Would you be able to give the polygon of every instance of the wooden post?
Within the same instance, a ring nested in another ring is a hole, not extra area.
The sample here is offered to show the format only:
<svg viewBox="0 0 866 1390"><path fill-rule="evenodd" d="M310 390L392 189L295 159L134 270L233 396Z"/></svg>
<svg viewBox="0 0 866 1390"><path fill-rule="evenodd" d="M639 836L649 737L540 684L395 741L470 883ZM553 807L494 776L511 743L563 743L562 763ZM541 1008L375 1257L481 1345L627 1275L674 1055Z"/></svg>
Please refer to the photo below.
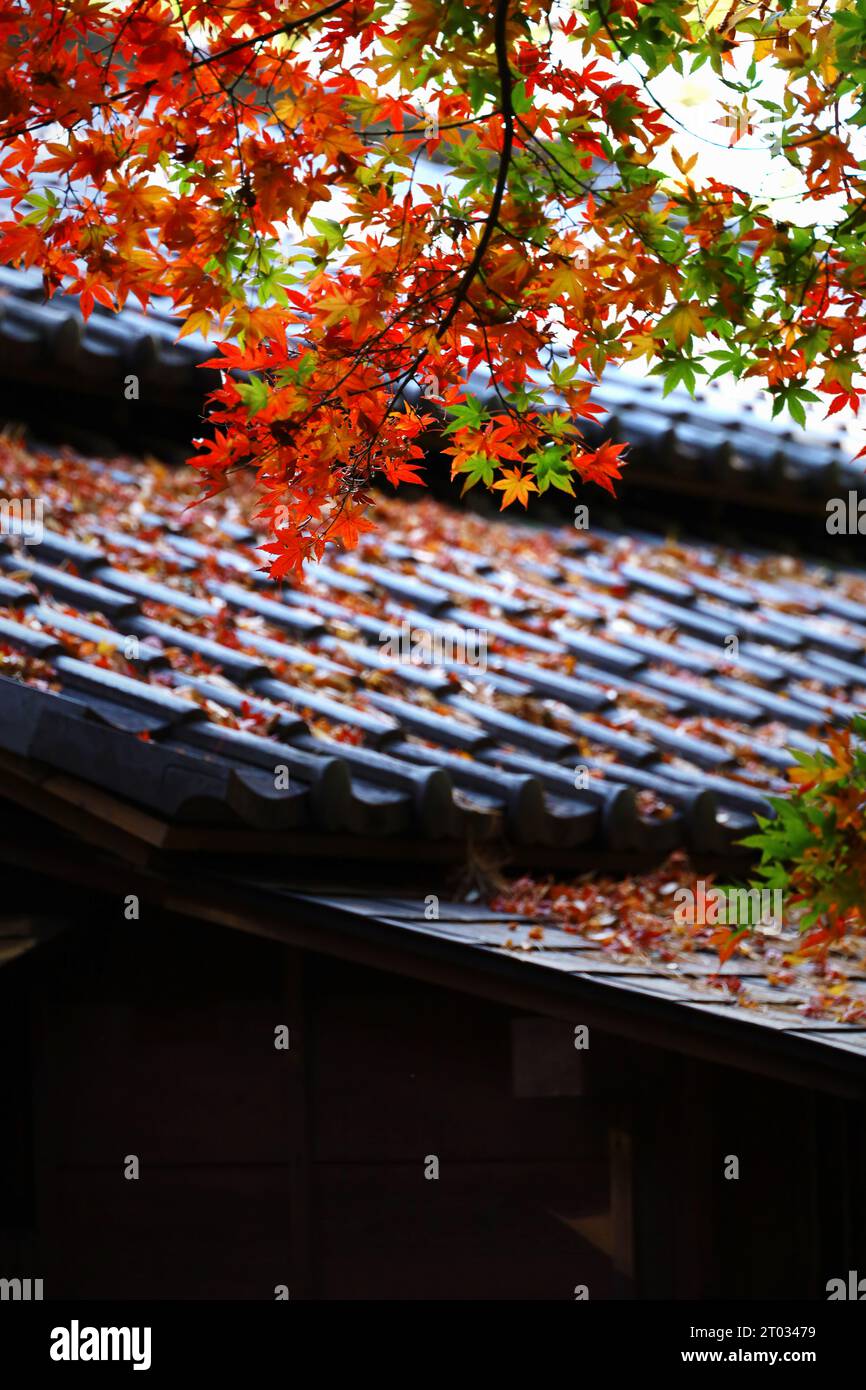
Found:
<svg viewBox="0 0 866 1390"><path fill-rule="evenodd" d="M291 1299L309 1299L315 1296L313 1187L311 1175L310 1130L310 1082L312 1062L313 1035L305 986L304 956L302 951L287 946L284 950L284 997L290 1040L284 1096L284 1119L290 1168L290 1214L291 1250L287 1251L287 1278Z"/></svg>

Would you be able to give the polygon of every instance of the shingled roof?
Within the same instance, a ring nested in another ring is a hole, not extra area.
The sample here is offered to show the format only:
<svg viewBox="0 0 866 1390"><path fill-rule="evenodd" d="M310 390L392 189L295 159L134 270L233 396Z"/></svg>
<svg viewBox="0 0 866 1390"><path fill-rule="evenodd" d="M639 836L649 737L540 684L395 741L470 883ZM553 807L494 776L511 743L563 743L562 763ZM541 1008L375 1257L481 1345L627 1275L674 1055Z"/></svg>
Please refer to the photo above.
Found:
<svg viewBox="0 0 866 1390"><path fill-rule="evenodd" d="M374 512L379 529L350 553L333 550L298 583L275 586L264 572L260 538L248 524L251 498L232 494L194 507L191 476L154 463L100 461L26 446L0 440L0 465L8 498L42 502L44 527L8 509L0 545L0 750L6 798L60 828L47 864L42 841L33 862L104 890L113 880L112 855L139 863L130 841L175 853L143 887L182 911L191 891L177 879L178 851L208 868L195 876L195 912L282 932L289 901L297 939L361 959L398 958L411 971L462 969L471 983L492 972L503 994L563 1012L579 1001L582 1014L638 1036L652 1018L672 1044L752 1058L756 1035L780 1064L862 1073L866 1050L863 942L852 943L815 977L811 963L786 964L797 932L759 937L720 972L706 934L671 935L666 899L684 867L653 869L675 850L735 871L743 865L738 842L783 783L793 747L816 748L827 727L862 705L866 681L866 573L646 534L540 528L479 518L435 503L379 499ZM405 897L406 872L442 891L441 862L554 867L565 880L584 870L612 869L621 877L606 904L586 889L586 912L541 891L512 890L491 904L443 901L430 921L423 896ZM78 838L92 845L86 856L68 847Z"/></svg>
<svg viewBox="0 0 866 1390"><path fill-rule="evenodd" d="M531 862L534 848L664 854L679 846L728 855L784 780L791 746L813 750L827 725L861 706L866 685L866 579L863 575L643 536L539 530L478 519L429 502L417 507L383 499L377 506L379 529L349 555L334 551L299 584L274 587L235 499L188 510L195 484L158 466L34 454L6 441L2 466L9 496L42 498L45 532L39 545L7 533L0 549L0 630L5 678L0 689L0 746L75 773L162 815L194 821L464 843L501 840Z"/></svg>
<svg viewBox="0 0 866 1390"><path fill-rule="evenodd" d="M852 490L866 496L862 464L854 459L865 440L860 428L821 420L822 407L810 407L806 431L787 420L771 419L767 396L746 382L702 383L694 398L679 388L664 396L661 379L632 370L608 368L593 397L607 412L598 422L585 422L586 441L594 447L606 437L629 443L629 482L667 493L684 492L800 512L821 512L827 498ZM201 366L215 351L199 333L178 340L180 325L166 302L153 303L146 314L131 306L116 314L97 304L85 323L74 296L57 295L46 301L40 272L0 267L0 380L35 390L47 386L86 400L109 402L86 417L87 432L150 442L156 449L186 446L207 393L218 384L218 373ZM123 386L130 373L138 378L138 399L126 399ZM490 389L481 370L471 383L482 398ZM32 409L43 414L38 400ZM19 420L24 402L19 396Z"/></svg>

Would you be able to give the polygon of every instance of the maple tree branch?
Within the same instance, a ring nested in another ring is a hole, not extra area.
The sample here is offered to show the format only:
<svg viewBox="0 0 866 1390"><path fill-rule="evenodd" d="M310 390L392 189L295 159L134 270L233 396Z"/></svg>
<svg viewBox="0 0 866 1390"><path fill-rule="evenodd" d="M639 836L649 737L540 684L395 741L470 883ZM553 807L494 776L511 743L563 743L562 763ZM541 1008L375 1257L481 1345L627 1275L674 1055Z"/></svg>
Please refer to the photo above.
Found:
<svg viewBox="0 0 866 1390"><path fill-rule="evenodd" d="M494 20L494 45L500 84L501 111L504 129L502 152L490 208L472 258L457 287L452 302L435 331L436 339L440 340L455 318L477 275L496 227L506 189L513 148L515 115L513 104L513 87L507 40L507 24L510 0L498 0ZM392 412L419 368L429 354L429 347L423 347L402 375L382 421L383 425Z"/></svg>
<svg viewBox="0 0 866 1390"><path fill-rule="evenodd" d="M502 394L497 377L497 369L492 356L489 339L486 326L479 316L479 324L483 338L486 358L492 387L505 412L513 418L517 418L518 413L512 403L508 402Z"/></svg>
<svg viewBox="0 0 866 1390"><path fill-rule="evenodd" d="M492 115L502 114L497 107L494 110L458 120L436 124L436 131L461 128L488 121ZM370 133L377 138L381 138L393 136L408 136L425 132L425 125L417 125L402 129L391 127L380 128L376 127Z"/></svg>
<svg viewBox="0 0 866 1390"><path fill-rule="evenodd" d="M298 19L285 21L273 29L238 41L202 58L191 64L187 71L191 71L242 51L251 45L267 41L306 26L339 10L347 4L349 0L332 0L331 4Z"/></svg>
<svg viewBox="0 0 866 1390"><path fill-rule="evenodd" d="M1 259L41 267L46 291L78 293L83 313L165 294L184 320L182 332L219 330L220 385L208 391L213 439L198 440L195 462L212 493L240 469L253 471L272 536L275 578L319 553L327 535L353 548L369 482L412 482L431 421L450 418L452 473L501 493L504 507L575 475L611 490L621 444L593 451L582 443L578 417L593 415L588 376L626 357L658 358L667 390L694 377L696 338L725 339L719 375L757 374L800 424L806 377L822 368L834 408L857 409L865 322L861 233L866 224L866 175L850 149L848 112L866 87L856 63L861 34L803 13L810 44L786 39L771 0L759 0L755 70L742 82L723 79L748 116L762 60L784 75L786 100L761 102L782 121L781 145L814 200L841 193L846 204L801 226L773 218L774 196L748 193L674 156L682 184L652 163L684 127L652 94L658 76L685 57L717 63L739 44L742 0L725 0L724 24L683 22L679 7L581 0L588 17L558 16L549 1L493 0L459 7L416 0L397 6L366 0L209 0L197 5L113 0L111 5L18 0L11 6L0 100L0 190L12 216L0 221ZM9 149L14 133L60 125L44 147L30 136ZM570 62L561 58L559 37L581 50ZM815 42L830 66L814 69ZM331 218L312 217L330 198ZM479 366L483 399L472 403Z"/></svg>
<svg viewBox="0 0 866 1390"><path fill-rule="evenodd" d="M498 0L494 23L494 41L501 92L501 110L504 128L503 146L490 210L473 256L456 291L450 307L436 331L436 339L441 339L453 321L481 265L494 232L506 189L514 139L514 117L512 79L507 42L507 23L510 0Z"/></svg>

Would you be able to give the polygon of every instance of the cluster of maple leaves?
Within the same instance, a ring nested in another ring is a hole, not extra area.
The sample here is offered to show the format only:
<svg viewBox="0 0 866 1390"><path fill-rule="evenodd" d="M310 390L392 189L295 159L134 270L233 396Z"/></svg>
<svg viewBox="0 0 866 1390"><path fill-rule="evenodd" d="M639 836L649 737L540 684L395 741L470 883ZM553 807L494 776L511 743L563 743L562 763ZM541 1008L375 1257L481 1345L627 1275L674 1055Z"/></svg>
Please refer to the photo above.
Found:
<svg viewBox="0 0 866 1390"><path fill-rule="evenodd" d="M590 378L611 361L644 357L670 388L709 374L756 375L797 419L817 386L834 409L859 405L858 349L864 333L866 183L852 144L866 73L866 3L777 0L700 11L681 1L591 0L588 8L563 0L329 0L0 0L0 258L42 269L46 290L78 293L84 314L165 296L190 331L209 334L224 376L194 460L212 493L238 468L256 473L276 577L321 554L326 541L357 542L373 482L418 482L431 426L443 430L454 478L499 492L503 506L587 481L612 491L620 472L622 444L585 448L579 422L594 415ZM665 176L656 160L676 134L651 89L654 76L704 65L726 79L734 101L749 102L766 67L784 73L785 95L776 103L784 154L804 175L807 199L839 195L834 225L805 230L676 156L680 179ZM744 77L735 60L746 50L755 58Z"/></svg>
<svg viewBox="0 0 866 1390"><path fill-rule="evenodd" d="M866 929L866 716L857 716L845 729L829 731L825 748L812 753L796 752L797 764L788 774L796 794L788 798L770 797L776 815L772 818L758 817L759 830L742 843L761 852L758 873L768 887L781 889L790 901L804 905L803 927L811 928L806 941L819 947L845 936L849 931Z"/></svg>

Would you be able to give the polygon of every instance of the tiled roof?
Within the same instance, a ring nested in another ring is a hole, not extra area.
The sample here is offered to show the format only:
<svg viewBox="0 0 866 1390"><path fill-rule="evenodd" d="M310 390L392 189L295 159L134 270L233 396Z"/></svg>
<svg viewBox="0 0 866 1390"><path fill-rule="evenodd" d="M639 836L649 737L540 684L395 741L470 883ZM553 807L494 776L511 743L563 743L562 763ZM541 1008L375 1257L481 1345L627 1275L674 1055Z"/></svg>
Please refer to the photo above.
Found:
<svg viewBox="0 0 866 1390"><path fill-rule="evenodd" d="M105 853L111 820L122 817L122 805L110 796L89 797L79 781L65 776L59 790L67 805L66 832L52 836L48 856L44 829L28 837L24 814L14 836L0 841L0 857L8 866L68 885L66 897L74 916L134 892L151 908L248 932L300 948L457 988L535 1014L550 1015L618 1036L862 1099L866 1085L866 939L854 936L832 946L825 961L797 958L797 928L755 934L722 966L707 941L711 931L672 927L672 890L690 877L682 863L670 862L657 871L617 883L582 879L580 922L560 900L558 885L516 883L499 896L475 892L471 901L427 893L442 888L442 868L429 864L414 874L414 892L400 887L395 869L377 870L375 887L358 884L347 890L341 860L332 860L317 872L313 863L269 861L267 868L222 855L214 844L206 857L164 856L140 869L140 846ZM91 843L89 850L75 840L81 828ZM97 833L79 823L92 815Z"/></svg>
<svg viewBox="0 0 866 1390"><path fill-rule="evenodd" d="M116 314L100 306L85 323L75 296L58 295L46 300L41 274L35 270L23 271L0 266L0 368L4 377L15 376L28 366L52 367L60 379L67 372L79 379L103 380L114 389L127 373L135 373L143 384L182 393L201 394L218 382L218 374L196 370L213 352L213 346L196 333L177 341L180 325L164 306L152 305L146 314L131 306Z"/></svg>
<svg viewBox="0 0 866 1390"><path fill-rule="evenodd" d="M604 853L632 866L636 854L658 859L679 846L716 858L729 858L793 760L786 747L814 748L826 727L863 703L866 680L866 575L657 538L490 522L431 503L379 502L379 530L348 555L335 550L297 586L275 587L262 571L258 542L234 496L185 510L194 495L190 479L154 464L114 464L38 454L4 441L0 466L7 498L41 498L45 530L40 544L0 536L0 748L75 775L168 819L345 837L385 846L397 841L504 847L526 864L550 850L566 862Z"/></svg>
<svg viewBox="0 0 866 1390"><path fill-rule="evenodd" d="M781 508L818 507L828 498L853 489L866 496L862 463L852 461L863 442L862 436L837 424L825 425L810 419L808 433L789 422L769 419L765 401L743 383L706 385L693 398L681 389L664 396L660 379L610 368L593 396L609 412L599 423L585 422L586 441L594 446L607 436L630 444L629 483L645 483L654 488L704 490L728 500L740 494L747 501L772 497ZM153 304L145 314L130 306L117 315L99 305L85 324L74 297L57 296L46 302L40 273L0 267L0 376L8 380L35 380L111 399L101 425L107 435L124 408L124 383L129 372L138 376L140 402L182 410L184 427L192 403L200 409L205 395L219 382L216 372L200 367L215 351L198 333L176 340L180 325L166 304ZM135 430L141 435L148 410L136 404ZM483 374L478 372L472 383L483 397L486 388Z"/></svg>
<svg viewBox="0 0 866 1390"><path fill-rule="evenodd" d="M10 803L2 858L101 892L143 890L165 906L387 967L452 979L491 995L669 1046L828 1085L861 1086L866 1060L866 962L863 937L834 946L827 961L796 960L797 926L758 933L720 969L710 930L675 927L670 893L691 874L682 860L649 870L678 847L736 868L736 843L784 780L790 745L813 748L825 726L863 703L866 678L866 574L645 535L553 530L482 519L435 504L379 500L377 533L348 555L335 550L298 585L274 586L263 573L247 499L232 494L193 508L190 477L154 464L111 464L0 442L5 498L43 502L45 532L0 535L0 767ZM537 881L490 895L490 864L558 865L567 889ZM436 856L478 867L488 901L450 901ZM613 883L574 881L577 870L604 866L620 875ZM28 832L31 813L58 827L47 854L44 831ZM39 938L12 930L11 954Z"/></svg>
<svg viewBox="0 0 866 1390"><path fill-rule="evenodd" d="M756 937L720 969L717 955L686 929L676 950L647 936L645 944L626 955L617 934L623 920L631 914L662 912L674 885L663 872L624 886L618 903L602 897L617 912L617 921L597 910L592 930L574 928L553 899L556 889L533 892L534 904L521 904L522 910L507 912L508 902L439 902L437 920L431 920L427 900L408 896L298 890L269 883L266 892L304 902L321 914L361 927L374 923L379 930L413 940L419 950L449 947L455 960L539 991L550 988L568 1003L568 1016L612 1026L614 1013L623 1032L648 1018L694 1044L698 1036L710 1050L720 1045L727 1060L736 1057L739 1065L765 1067L773 1054L794 1061L793 1075L802 1080L808 1066L847 1072L862 1084L866 1076L866 938L853 937L837 945L823 963L790 960L797 947L797 930L784 930L769 938Z"/></svg>

